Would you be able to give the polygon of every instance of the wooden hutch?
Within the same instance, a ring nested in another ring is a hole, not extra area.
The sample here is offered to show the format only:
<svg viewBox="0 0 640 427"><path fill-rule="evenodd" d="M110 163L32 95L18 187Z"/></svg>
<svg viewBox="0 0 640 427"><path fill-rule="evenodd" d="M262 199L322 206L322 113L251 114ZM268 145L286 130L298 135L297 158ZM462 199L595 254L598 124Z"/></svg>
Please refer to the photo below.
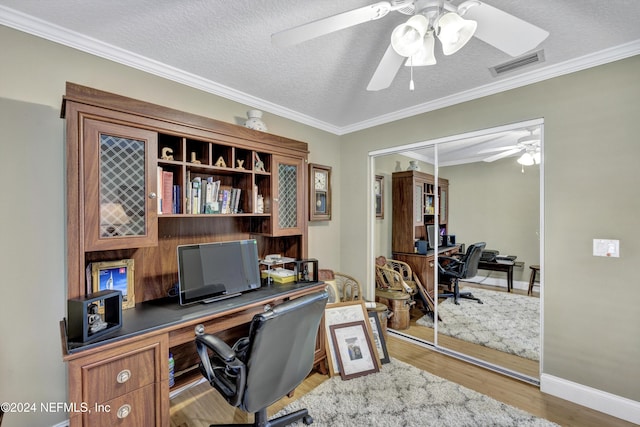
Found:
<svg viewBox="0 0 640 427"><path fill-rule="evenodd" d="M449 185L448 180L439 177L437 187L434 176L420 171L410 170L408 171L396 172L392 174L392 248L393 258L408 263L432 297L435 297L434 290L434 270L437 260L432 250L425 254L418 254L415 245L416 240L427 240L426 225L435 224L436 207L438 208L439 234L448 234L448 219ZM447 255L458 251L457 247L441 248L438 254Z"/></svg>
<svg viewBox="0 0 640 427"><path fill-rule="evenodd" d="M178 281L176 249L178 245L253 238L257 240L260 259L271 252L297 259L307 258L307 143L297 141L81 86L67 82L61 116L66 119L68 299L81 298L91 293L87 268L94 262L130 259L134 262L135 308L122 311L123 325L119 332L98 342L75 344L67 340L65 322L61 322L64 357L69 371L69 402L88 405L89 409L70 413L70 426L169 426L168 354L172 352L175 359L175 390L199 377L193 342L195 325L202 323L207 331L230 339L245 332L246 324L264 307L325 288L320 284L292 287L285 292L276 291L258 301L249 300L225 309L194 307L182 309L177 305L155 304L168 298L168 293ZM236 209L217 214L197 212L189 207L185 197L195 178L205 181L210 178L229 188L239 189L240 197ZM163 213L157 199L168 193L158 194L158 182L163 176L159 168L173 178L167 182L179 203L174 203L171 211ZM315 362L325 360L324 337L319 333ZM265 201L259 210L258 196ZM118 221L114 212L126 219ZM93 410L99 407L110 411Z"/></svg>

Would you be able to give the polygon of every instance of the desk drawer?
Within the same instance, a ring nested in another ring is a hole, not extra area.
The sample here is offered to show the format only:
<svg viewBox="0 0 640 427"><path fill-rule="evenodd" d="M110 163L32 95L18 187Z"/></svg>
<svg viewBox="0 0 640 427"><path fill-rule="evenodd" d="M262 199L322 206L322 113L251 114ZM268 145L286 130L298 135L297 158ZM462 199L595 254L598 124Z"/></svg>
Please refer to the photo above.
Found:
<svg viewBox="0 0 640 427"><path fill-rule="evenodd" d="M150 427L158 425L156 418L155 407L153 403L155 400L155 388L159 385L152 384L114 399L96 407L90 408L92 413L87 413L84 425L92 427Z"/></svg>
<svg viewBox="0 0 640 427"><path fill-rule="evenodd" d="M90 404L104 402L155 382L155 358L157 349L153 347L149 347L135 351L82 367L83 390L85 394L84 401Z"/></svg>

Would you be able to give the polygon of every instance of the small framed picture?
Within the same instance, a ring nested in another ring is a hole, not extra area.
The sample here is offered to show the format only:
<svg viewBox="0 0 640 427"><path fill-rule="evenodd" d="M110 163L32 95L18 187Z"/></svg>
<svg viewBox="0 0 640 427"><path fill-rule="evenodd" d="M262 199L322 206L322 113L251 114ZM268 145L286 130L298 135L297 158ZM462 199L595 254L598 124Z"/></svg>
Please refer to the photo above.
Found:
<svg viewBox="0 0 640 427"><path fill-rule="evenodd" d="M331 335L337 354L341 378L345 380L365 375L379 371L377 357L367 330L367 324L363 321L359 321L330 326Z"/></svg>
<svg viewBox="0 0 640 427"><path fill-rule="evenodd" d="M377 312L368 312L368 316L371 327L374 345L376 347L378 355L382 364L389 363L390 361L385 339L383 333L379 318Z"/></svg>
<svg viewBox="0 0 640 427"><path fill-rule="evenodd" d="M122 310L135 307L134 282L134 259L122 259L124 260L101 262L96 262L91 264L92 278L92 291L97 292L105 290L119 290L122 294Z"/></svg>
<svg viewBox="0 0 640 427"><path fill-rule="evenodd" d="M376 175L374 183L374 192L375 208L376 218L383 219L384 217L384 186L383 188L384 181L384 177L381 175Z"/></svg>

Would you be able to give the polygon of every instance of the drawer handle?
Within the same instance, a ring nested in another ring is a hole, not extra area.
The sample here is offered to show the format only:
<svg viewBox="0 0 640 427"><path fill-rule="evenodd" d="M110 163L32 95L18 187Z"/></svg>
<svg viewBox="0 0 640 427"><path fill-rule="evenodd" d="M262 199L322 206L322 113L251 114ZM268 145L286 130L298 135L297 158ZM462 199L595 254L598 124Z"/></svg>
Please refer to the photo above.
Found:
<svg viewBox="0 0 640 427"><path fill-rule="evenodd" d="M127 417L130 414L131 410L131 405L127 404L124 404L119 408L117 412L117 416L119 419L123 419Z"/></svg>
<svg viewBox="0 0 640 427"><path fill-rule="evenodd" d="M131 377L131 371L127 369L124 369L118 373L116 379L118 383L122 384L128 381Z"/></svg>

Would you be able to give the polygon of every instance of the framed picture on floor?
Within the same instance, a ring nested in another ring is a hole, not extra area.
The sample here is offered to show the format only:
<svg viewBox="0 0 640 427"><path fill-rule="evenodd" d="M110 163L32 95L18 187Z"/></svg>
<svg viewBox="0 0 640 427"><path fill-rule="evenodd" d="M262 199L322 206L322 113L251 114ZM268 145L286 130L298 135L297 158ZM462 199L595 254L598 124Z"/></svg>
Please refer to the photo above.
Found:
<svg viewBox="0 0 640 427"><path fill-rule="evenodd" d="M333 325L330 328L332 341L336 350L340 371L341 379L346 380L365 375L379 371L377 356L373 346L372 341L367 331L368 322L362 321Z"/></svg>
<svg viewBox="0 0 640 427"><path fill-rule="evenodd" d="M324 320L325 328L325 337L330 375L334 376L340 373L340 367L338 362L337 351L331 338L331 326L343 324L358 321L364 322L366 327L365 329L371 342L373 342L373 338L365 304L363 300L358 300L354 301L348 301L332 304L328 304L325 310ZM379 368L379 362L376 354L376 361Z"/></svg>
<svg viewBox="0 0 640 427"><path fill-rule="evenodd" d="M386 343L378 315L376 312L368 312L368 316L372 332L373 341L377 351L379 357L382 364L389 363L390 361L389 355L387 350Z"/></svg>

